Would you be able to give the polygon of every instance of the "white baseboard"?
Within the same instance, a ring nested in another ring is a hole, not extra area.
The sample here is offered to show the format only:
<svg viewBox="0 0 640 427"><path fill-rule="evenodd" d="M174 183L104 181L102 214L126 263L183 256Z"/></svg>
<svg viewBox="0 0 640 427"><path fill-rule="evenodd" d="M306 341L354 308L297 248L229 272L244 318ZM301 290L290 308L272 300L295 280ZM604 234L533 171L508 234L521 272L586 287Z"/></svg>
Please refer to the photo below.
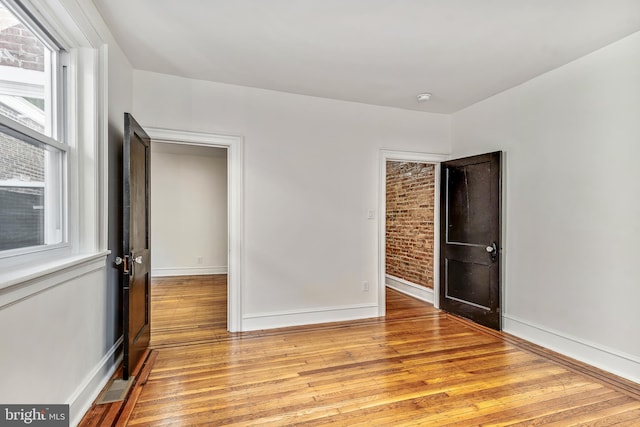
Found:
<svg viewBox="0 0 640 427"><path fill-rule="evenodd" d="M70 426L77 426L110 379L122 360L122 354L117 354L123 342L123 337L121 336L94 368L67 401L70 406Z"/></svg>
<svg viewBox="0 0 640 427"><path fill-rule="evenodd" d="M640 358L568 335L524 320L511 315L505 314L503 318L503 331L554 351L640 384Z"/></svg>
<svg viewBox="0 0 640 427"><path fill-rule="evenodd" d="M152 277L180 276L201 275L227 274L228 270L227 266L210 266L206 267L197 267L175 268L152 268Z"/></svg>
<svg viewBox="0 0 640 427"><path fill-rule="evenodd" d="M378 304L363 304L346 306L317 308L306 310L276 312L247 314L243 316L242 327L242 331L247 331L278 328L283 327L342 321L362 319L367 318L378 317Z"/></svg>
<svg viewBox="0 0 640 427"><path fill-rule="evenodd" d="M433 289L422 286L392 275L387 274L385 282L388 287L415 298L433 304L434 302L434 293Z"/></svg>

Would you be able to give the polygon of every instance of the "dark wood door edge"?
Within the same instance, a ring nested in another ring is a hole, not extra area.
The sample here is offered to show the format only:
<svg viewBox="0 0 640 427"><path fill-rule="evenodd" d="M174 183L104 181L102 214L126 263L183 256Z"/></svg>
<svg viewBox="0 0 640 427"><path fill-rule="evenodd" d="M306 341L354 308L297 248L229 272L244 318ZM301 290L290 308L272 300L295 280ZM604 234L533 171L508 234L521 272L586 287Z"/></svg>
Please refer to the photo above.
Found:
<svg viewBox="0 0 640 427"><path fill-rule="evenodd" d="M85 415L79 425L80 427L99 426L125 426L130 418L132 414L143 387L146 383L159 352L155 350L147 350L134 370L132 374L135 378L133 383L125 399L121 401L99 405L94 404ZM112 379L120 378L122 366L113 375Z"/></svg>
<svg viewBox="0 0 640 427"><path fill-rule="evenodd" d="M566 356L508 333L491 329L475 323L464 318L447 313L447 317L481 333L492 336L523 350L539 356L564 367L572 371L586 376L602 384L624 393L633 398L640 400L640 384L639 384L570 357Z"/></svg>

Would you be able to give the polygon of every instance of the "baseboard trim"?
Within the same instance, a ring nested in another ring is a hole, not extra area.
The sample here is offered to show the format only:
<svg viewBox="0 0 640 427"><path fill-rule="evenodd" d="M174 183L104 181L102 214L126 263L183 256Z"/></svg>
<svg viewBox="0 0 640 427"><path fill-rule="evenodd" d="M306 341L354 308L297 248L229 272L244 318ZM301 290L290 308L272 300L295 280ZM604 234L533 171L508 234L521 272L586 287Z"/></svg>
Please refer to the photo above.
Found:
<svg viewBox="0 0 640 427"><path fill-rule="evenodd" d="M227 266L209 266L207 267L197 267L175 268L158 268L152 269L152 277L184 276L199 275L227 274L228 270Z"/></svg>
<svg viewBox="0 0 640 427"><path fill-rule="evenodd" d="M385 283L390 288L417 299L434 304L434 293L433 289L425 287L395 276L387 274L385 277Z"/></svg>
<svg viewBox="0 0 640 427"><path fill-rule="evenodd" d="M315 308L303 311L301 310L263 313L259 313L247 314L243 316L242 327L242 331L249 331L315 324L362 319L376 317L378 317L378 304L363 304L357 305Z"/></svg>
<svg viewBox="0 0 640 427"><path fill-rule="evenodd" d="M598 368L636 383L640 385L640 358L615 350L529 322L512 315L504 314L503 319L503 331L517 337Z"/></svg>
<svg viewBox="0 0 640 427"><path fill-rule="evenodd" d="M123 337L121 336L98 363L67 401L70 406L70 425L74 426L78 425L95 400L113 375L122 360L122 354L117 354L123 343Z"/></svg>

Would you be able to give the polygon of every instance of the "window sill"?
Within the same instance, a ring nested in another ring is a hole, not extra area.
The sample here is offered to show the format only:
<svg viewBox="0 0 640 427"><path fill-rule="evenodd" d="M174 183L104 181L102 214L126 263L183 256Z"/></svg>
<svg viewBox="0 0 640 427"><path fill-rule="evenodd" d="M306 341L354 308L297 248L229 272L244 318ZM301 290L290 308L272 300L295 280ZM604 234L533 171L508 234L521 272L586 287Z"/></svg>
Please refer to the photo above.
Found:
<svg viewBox="0 0 640 427"><path fill-rule="evenodd" d="M0 309L16 303L42 292L50 288L104 267L106 263L106 257L111 251L103 251L98 253L77 255L44 263L39 263L35 266L23 267L6 272L0 273Z"/></svg>

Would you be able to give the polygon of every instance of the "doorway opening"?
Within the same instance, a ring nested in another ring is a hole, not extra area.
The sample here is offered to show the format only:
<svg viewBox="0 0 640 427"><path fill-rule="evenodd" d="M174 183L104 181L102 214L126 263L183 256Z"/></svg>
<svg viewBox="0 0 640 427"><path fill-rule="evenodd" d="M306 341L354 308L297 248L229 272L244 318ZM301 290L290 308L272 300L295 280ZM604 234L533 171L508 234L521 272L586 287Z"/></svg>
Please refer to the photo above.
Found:
<svg viewBox="0 0 640 427"><path fill-rule="evenodd" d="M151 233L155 256L152 266L152 276L178 276L183 280L199 278L209 279L192 286L224 286L215 298L224 298L226 303L226 330L230 332L241 331L241 275L242 267L241 246L243 233L242 158L242 137L152 128L146 128L156 153L159 147L161 154L156 157L168 164L160 177L152 156L152 179L159 178L151 197L153 206L157 198L162 198L165 205L166 212L159 213L152 210L152 223L164 229L165 233L158 236ZM175 215L176 211L188 212L181 218ZM173 188L166 194L157 194L169 187ZM181 242L172 248L173 242ZM220 275L227 279L221 282ZM225 307L218 303L215 307Z"/></svg>
<svg viewBox="0 0 640 427"><path fill-rule="evenodd" d="M227 149L223 148L161 142L152 141L151 186L153 190L151 201L151 229L154 247L152 255L152 277L181 276L227 274L228 255L227 196Z"/></svg>
<svg viewBox="0 0 640 427"><path fill-rule="evenodd" d="M210 340L227 331L226 315L227 311L228 236L227 213L227 148L160 142L154 141L151 145L151 213L151 237L153 245L151 264L151 339L154 347Z"/></svg>
<svg viewBox="0 0 640 427"><path fill-rule="evenodd" d="M396 161L387 161L386 166L386 283L388 287L411 295L426 302L433 303L434 282L433 277L435 267L433 255L435 244L434 238L435 198L435 165L431 163Z"/></svg>
<svg viewBox="0 0 640 427"><path fill-rule="evenodd" d="M389 287L416 298L432 303L438 308L439 258L439 205L440 163L448 158L444 155L410 152L387 151L383 150L380 157L380 181L379 250L379 315L384 316L386 312L385 288Z"/></svg>

